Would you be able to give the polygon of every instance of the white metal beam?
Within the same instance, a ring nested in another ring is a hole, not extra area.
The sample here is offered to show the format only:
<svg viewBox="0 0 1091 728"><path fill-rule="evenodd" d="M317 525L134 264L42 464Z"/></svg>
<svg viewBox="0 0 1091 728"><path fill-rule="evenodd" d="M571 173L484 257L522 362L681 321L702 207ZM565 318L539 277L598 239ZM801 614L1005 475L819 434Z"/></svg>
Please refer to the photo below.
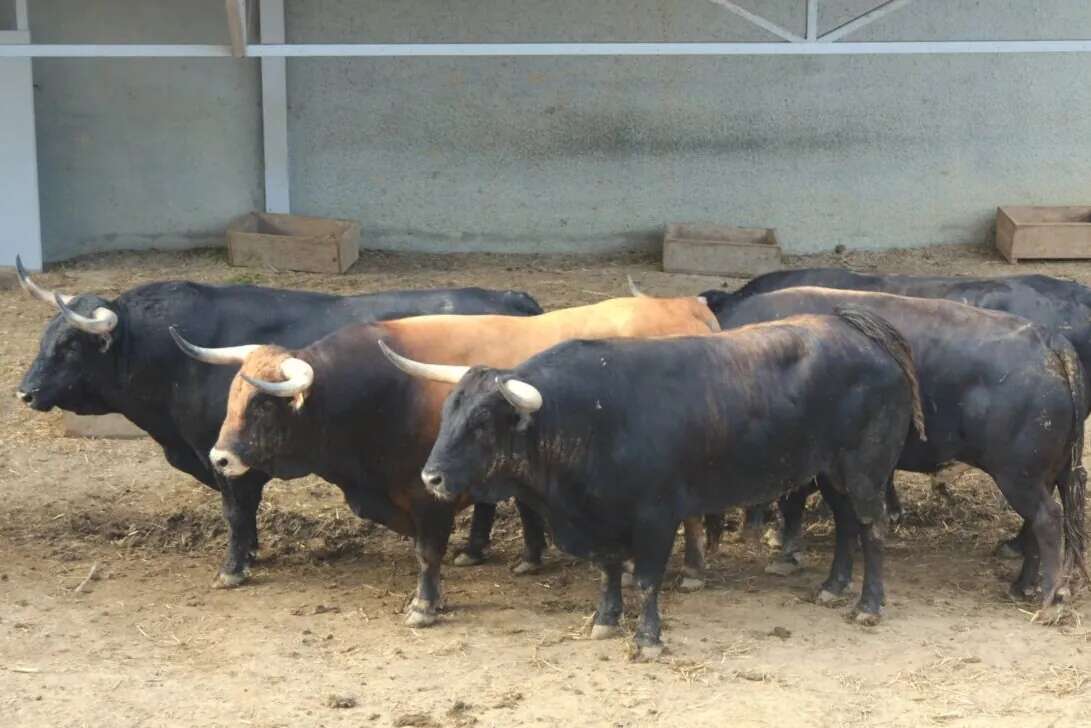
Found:
<svg viewBox="0 0 1091 728"><path fill-rule="evenodd" d="M820 36L818 40L825 42L832 42L858 30L907 5L912 0L888 0L888 1Z"/></svg>
<svg viewBox="0 0 1091 728"><path fill-rule="evenodd" d="M286 61L284 57L267 56L261 59L262 112L265 206L267 213L290 213L290 190L287 103ZM284 0L260 0L260 38L263 43L285 43L285 29Z"/></svg>
<svg viewBox="0 0 1091 728"><path fill-rule="evenodd" d="M866 55L1091 53L1091 39L1085 40L983 41L818 42L664 43L607 43L433 44L273 44L248 46L247 55L254 57L501 57L628 56ZM125 58L152 57L231 57L231 47L226 45L34 44L0 44L0 57Z"/></svg>
<svg viewBox="0 0 1091 728"><path fill-rule="evenodd" d="M790 42L801 42L803 38L762 17L743 8L730 0L710 0L711 2L724 8L748 21L750 23Z"/></svg>
<svg viewBox="0 0 1091 728"><path fill-rule="evenodd" d="M15 0L16 29L20 31L29 31L29 21L27 0Z"/></svg>
<svg viewBox="0 0 1091 728"><path fill-rule="evenodd" d="M818 0L806 0L806 40L813 41L817 40L818 4Z"/></svg>

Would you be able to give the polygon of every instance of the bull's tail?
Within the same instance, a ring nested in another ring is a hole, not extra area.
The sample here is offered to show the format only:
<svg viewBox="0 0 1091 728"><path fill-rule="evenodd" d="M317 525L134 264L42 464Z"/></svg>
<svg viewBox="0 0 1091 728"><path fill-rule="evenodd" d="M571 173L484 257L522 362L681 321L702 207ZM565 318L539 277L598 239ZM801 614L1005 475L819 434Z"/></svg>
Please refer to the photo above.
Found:
<svg viewBox="0 0 1091 728"><path fill-rule="evenodd" d="M902 371L910 387L912 404L912 421L920 439L927 441L919 383L910 345L895 327L883 318L868 310L854 306L839 306L834 309L837 316L865 336L880 345L894 360Z"/></svg>
<svg viewBox="0 0 1091 728"><path fill-rule="evenodd" d="M1068 460L1057 480L1064 516L1065 564L1064 573L1072 577L1073 567L1078 568L1086 583L1091 581L1085 560L1086 534L1085 508L1087 475L1082 463L1084 440L1084 420L1088 407L1083 368L1071 343L1065 338L1057 335L1049 346L1060 359L1069 388L1073 411L1073 425L1068 444Z"/></svg>

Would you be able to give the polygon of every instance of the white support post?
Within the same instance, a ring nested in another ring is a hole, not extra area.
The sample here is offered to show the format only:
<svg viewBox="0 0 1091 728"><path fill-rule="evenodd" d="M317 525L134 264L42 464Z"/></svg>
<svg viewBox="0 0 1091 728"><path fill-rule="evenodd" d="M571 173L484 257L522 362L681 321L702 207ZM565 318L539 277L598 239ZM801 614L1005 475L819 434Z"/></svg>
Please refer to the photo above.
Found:
<svg viewBox="0 0 1091 728"><path fill-rule="evenodd" d="M240 58L245 56L248 43L248 18L246 10L246 0L225 0L227 22L231 41L232 53L235 57Z"/></svg>
<svg viewBox="0 0 1091 728"><path fill-rule="evenodd" d="M15 0L16 25L16 29L20 31L29 31L29 24L27 0Z"/></svg>
<svg viewBox="0 0 1091 728"><path fill-rule="evenodd" d="M819 0L806 0L806 40L811 41L817 40L818 1Z"/></svg>
<svg viewBox="0 0 1091 728"><path fill-rule="evenodd" d="M286 59L282 57L261 57L261 68L265 206L267 213L290 213L290 197L286 73ZM262 43L274 43L281 44L285 42L285 27L284 0L260 0L260 38Z"/></svg>
<svg viewBox="0 0 1091 728"><path fill-rule="evenodd" d="M18 254L28 269L41 271L43 259L42 250L32 63L30 57L0 58L0 102L4 110L0 117L0 221L0 266L12 266ZM26 1L16 3L18 30L0 34L0 49L10 42L30 44L30 37L26 22Z"/></svg>
<svg viewBox="0 0 1091 728"><path fill-rule="evenodd" d="M713 3L720 6L741 17L756 26L790 42L799 42L805 40L799 36L764 18L741 7L730 0L709 0Z"/></svg>
<svg viewBox="0 0 1091 728"><path fill-rule="evenodd" d="M854 32L907 5L912 0L886 0L888 1L824 34L817 39L822 42L832 42Z"/></svg>

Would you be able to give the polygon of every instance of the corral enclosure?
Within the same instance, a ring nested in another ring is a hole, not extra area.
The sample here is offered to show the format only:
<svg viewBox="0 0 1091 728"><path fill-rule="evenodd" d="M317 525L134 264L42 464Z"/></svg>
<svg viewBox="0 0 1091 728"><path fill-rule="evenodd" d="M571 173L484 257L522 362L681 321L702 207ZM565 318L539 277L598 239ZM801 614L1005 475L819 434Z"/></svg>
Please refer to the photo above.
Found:
<svg viewBox="0 0 1091 728"><path fill-rule="evenodd" d="M235 590L210 589L226 538L217 495L170 467L152 442L63 439L60 413L37 414L8 397L0 399L4 499L0 507L0 596L0 716L17 726L153 725L356 726L662 725L819 726L1080 726L1091 707L1091 635L1085 623L1087 595L1075 598L1058 626L1032 624L1033 605L1009 600L1005 590L1017 567L992 555L995 544L1018 525L987 477L973 471L958 482L949 500L933 497L923 476L897 476L911 515L887 541L887 606L882 624L864 629L845 620L848 603L829 610L810 601L811 591L825 574L831 552L831 522L811 515L804 573L784 579L762 573L769 553L763 546L729 543L711 563L709 584L702 593L666 592L663 604L668 653L657 663L631 663L625 640L589 641L585 636L599 586L594 568L550 550L544 573L516 579L506 567L519 553L519 527L511 512L500 518L491 561L477 568L443 567L449 610L428 631L405 628L402 611L416 584L416 562L409 542L352 516L334 488L312 478L270 485L260 516L262 555L250 584ZM140 282L173 278L356 292L405 287L477 285L526 289L548 309L624 294L626 272L651 293L691 293L732 280L662 275L647 257L430 256L367 252L344 277L230 269L222 252L106 254L44 273L40 282L58 289L113 295ZM999 275L1011 270L989 250L943 248L920 252L789 259L791 265L839 264L870 271ZM36 340L52 311L16 290L0 292L0 388L11 391L36 352ZM1091 273L1079 264L1031 264L1021 267L1091 282ZM632 624L636 599L628 593L626 624Z"/></svg>

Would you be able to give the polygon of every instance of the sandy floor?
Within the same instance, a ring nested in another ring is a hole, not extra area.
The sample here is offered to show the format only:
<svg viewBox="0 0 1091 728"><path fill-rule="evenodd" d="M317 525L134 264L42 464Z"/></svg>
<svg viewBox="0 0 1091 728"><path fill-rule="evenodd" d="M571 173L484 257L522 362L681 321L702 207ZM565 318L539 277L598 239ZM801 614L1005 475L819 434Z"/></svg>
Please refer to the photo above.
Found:
<svg viewBox="0 0 1091 728"><path fill-rule="evenodd" d="M623 640L592 642L582 637L598 590L592 567L551 551L545 573L516 579L506 569L520 547L517 521L507 512L496 532L493 559L482 568L445 568L448 610L434 629L405 629L400 613L415 584L415 564L408 542L352 517L334 489L315 479L271 484L261 515L263 554L252 584L230 592L208 588L226 540L216 495L169 467L150 441L92 441L61 438L60 414L36 414L0 396L0 606L0 726L190 725L322 726L699 725L772 726L1077 726L1091 722L1091 631L1081 623L1087 597L1076 598L1062 624L1048 628L1031 622L1031 607L1004 597L1016 565L992 557L993 545L1016 526L988 478L973 472L957 483L950 501L934 498L921 477L899 476L911 517L888 541L888 606L883 624L868 630L844 621L847 604L831 610L808 602L808 593L824 574L830 553L830 524L811 518L807 571L786 580L762 574L767 551L734 542L712 561L710 586L699 594L666 593L663 604L668 652L658 664L632 663ZM105 255L67 265L40 278L54 288L113 295L135 283L173 277L349 291L432 285L480 285L528 289L548 308L622 294L627 271L652 293L690 292L739 281L666 276L647 258L364 255L351 273L339 278L227 268L220 253ZM962 247L925 251L796 259L795 265L846 264L857 269L999 275L1038 270L1091 282L1091 264L1009 266L986 252ZM0 291L0 390L10 392L33 357L49 310L14 291Z"/></svg>

